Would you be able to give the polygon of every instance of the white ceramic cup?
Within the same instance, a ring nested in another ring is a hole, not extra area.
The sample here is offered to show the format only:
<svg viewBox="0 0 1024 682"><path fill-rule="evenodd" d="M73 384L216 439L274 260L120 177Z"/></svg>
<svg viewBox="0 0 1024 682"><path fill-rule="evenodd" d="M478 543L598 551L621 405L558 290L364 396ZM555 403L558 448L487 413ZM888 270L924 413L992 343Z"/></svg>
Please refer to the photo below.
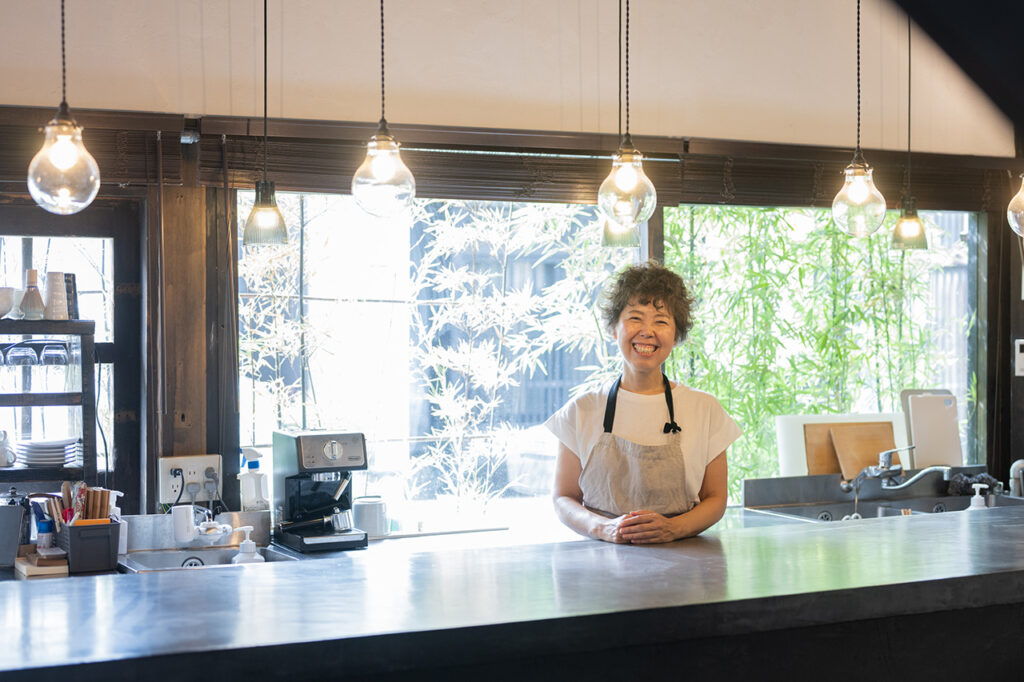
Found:
<svg viewBox="0 0 1024 682"><path fill-rule="evenodd" d="M369 538L379 538L387 536L390 530L390 524L387 512L387 506L384 500L378 495L358 497L353 502L353 515L355 527L366 532Z"/></svg>
<svg viewBox="0 0 1024 682"><path fill-rule="evenodd" d="M24 288L14 289L13 296L13 304L12 309L9 313L9 317L12 319L23 319L23 313L20 308L21 303L25 293Z"/></svg>
<svg viewBox="0 0 1024 682"><path fill-rule="evenodd" d="M44 319L51 320L68 320L68 311L65 278L63 272L48 272L46 276L46 293L44 309Z"/></svg>
<svg viewBox="0 0 1024 682"><path fill-rule="evenodd" d="M0 319L12 311L14 307L14 295L15 289L12 287L0 287Z"/></svg>

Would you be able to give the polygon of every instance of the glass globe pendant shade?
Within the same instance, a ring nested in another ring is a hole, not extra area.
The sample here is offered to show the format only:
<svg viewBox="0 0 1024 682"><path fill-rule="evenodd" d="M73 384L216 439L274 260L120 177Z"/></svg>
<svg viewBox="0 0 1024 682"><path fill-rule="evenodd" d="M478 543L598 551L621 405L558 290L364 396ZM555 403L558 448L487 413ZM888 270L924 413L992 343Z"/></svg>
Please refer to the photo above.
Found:
<svg viewBox="0 0 1024 682"><path fill-rule="evenodd" d="M39 206L52 213L62 215L74 214L86 208L94 199L100 186L100 175L97 163L82 142L82 128L71 118L66 103L62 103L55 118L45 128L45 137L43 146L33 158L29 166L27 180L31 196Z"/></svg>
<svg viewBox="0 0 1024 682"><path fill-rule="evenodd" d="M900 217L894 229L892 238L891 247L895 249L906 250L928 249L927 238L924 226L917 213L914 203L914 199L909 197L904 200Z"/></svg>
<svg viewBox="0 0 1024 682"><path fill-rule="evenodd" d="M352 182L352 193L359 206L369 214L380 217L389 217L404 211L410 206L415 196L415 180L411 172L401 159L399 149L400 145L389 133L383 118L377 132L371 139L367 146L367 156L354 175Z"/></svg>
<svg viewBox="0 0 1024 682"><path fill-rule="evenodd" d="M1024 179L1022 179L1022 184L1020 189L1014 196L1009 203L1007 211L1007 218L1010 226L1013 231L1020 236L1024 237Z"/></svg>
<svg viewBox="0 0 1024 682"><path fill-rule="evenodd" d="M274 182L261 181L256 183L256 193L255 204L245 224L243 234L243 246L282 245L287 244L287 228L283 217L276 203Z"/></svg>
<svg viewBox="0 0 1024 682"><path fill-rule="evenodd" d="M884 219L886 208L885 199L875 186L872 177L872 169L865 161L856 159L846 167L844 185L833 201L832 212L835 223L845 233L854 237L863 237L874 233L881 225Z"/></svg>
<svg viewBox="0 0 1024 682"><path fill-rule="evenodd" d="M630 137L625 135L618 151L612 158L612 169L609 175L600 186L598 194L598 208L605 218L618 226L617 231L624 232L631 230L651 217L657 204L657 194L653 184L644 172L642 164L643 157L632 144Z"/></svg>

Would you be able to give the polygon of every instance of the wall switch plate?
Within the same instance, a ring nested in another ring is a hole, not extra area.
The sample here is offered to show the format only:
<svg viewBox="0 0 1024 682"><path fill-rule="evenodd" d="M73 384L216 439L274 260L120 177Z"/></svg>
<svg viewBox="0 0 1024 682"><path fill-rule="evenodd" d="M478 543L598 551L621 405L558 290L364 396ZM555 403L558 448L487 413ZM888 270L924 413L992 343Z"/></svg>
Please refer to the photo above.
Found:
<svg viewBox="0 0 1024 682"><path fill-rule="evenodd" d="M158 458L158 484L159 488L158 503L163 504L188 504L193 500L184 485L194 482L200 486L195 498L195 502L209 502L220 497L223 491L222 468L222 457L216 454L203 455L164 457ZM206 472L208 468L213 468L217 481L216 495L212 496L206 485L208 479ZM175 469L182 469L183 477L173 476L170 472Z"/></svg>
<svg viewBox="0 0 1024 682"><path fill-rule="evenodd" d="M1014 341L1015 376L1024 376L1024 339L1019 339Z"/></svg>

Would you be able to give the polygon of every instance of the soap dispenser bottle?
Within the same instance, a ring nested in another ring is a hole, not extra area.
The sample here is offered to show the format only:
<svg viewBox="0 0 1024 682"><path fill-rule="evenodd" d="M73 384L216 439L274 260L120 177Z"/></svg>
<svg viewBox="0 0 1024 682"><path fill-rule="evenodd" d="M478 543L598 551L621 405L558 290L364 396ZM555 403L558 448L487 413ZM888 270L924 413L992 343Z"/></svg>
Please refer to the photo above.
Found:
<svg viewBox="0 0 1024 682"><path fill-rule="evenodd" d="M988 484L976 483L971 485L975 491L975 495L971 497L970 505L967 509L967 511L971 511L981 509L988 509L985 502L985 498L981 493L982 489L988 488Z"/></svg>
<svg viewBox="0 0 1024 682"><path fill-rule="evenodd" d="M250 539L250 533L254 528L251 526L245 526L234 529L237 531L245 531L245 539L239 544L239 553L232 558L232 564L253 563L262 563L266 559L257 552L255 542Z"/></svg>

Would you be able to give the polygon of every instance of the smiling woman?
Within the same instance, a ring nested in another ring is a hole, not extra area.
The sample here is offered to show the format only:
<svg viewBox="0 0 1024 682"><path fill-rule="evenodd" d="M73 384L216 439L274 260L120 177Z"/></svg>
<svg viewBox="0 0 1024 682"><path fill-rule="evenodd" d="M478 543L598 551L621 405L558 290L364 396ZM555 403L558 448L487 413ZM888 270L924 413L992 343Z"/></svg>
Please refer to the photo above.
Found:
<svg viewBox="0 0 1024 682"><path fill-rule="evenodd" d="M690 329L690 299L680 276L653 262L625 269L611 285L602 313L616 340L623 360L622 375L610 387L587 393L569 402L545 423L560 441L555 476L555 507L561 521L580 534L610 542L643 544L665 542L698 534L721 519L727 502L726 448L741 434L739 428L711 395L672 383L662 372L662 364Z"/></svg>

